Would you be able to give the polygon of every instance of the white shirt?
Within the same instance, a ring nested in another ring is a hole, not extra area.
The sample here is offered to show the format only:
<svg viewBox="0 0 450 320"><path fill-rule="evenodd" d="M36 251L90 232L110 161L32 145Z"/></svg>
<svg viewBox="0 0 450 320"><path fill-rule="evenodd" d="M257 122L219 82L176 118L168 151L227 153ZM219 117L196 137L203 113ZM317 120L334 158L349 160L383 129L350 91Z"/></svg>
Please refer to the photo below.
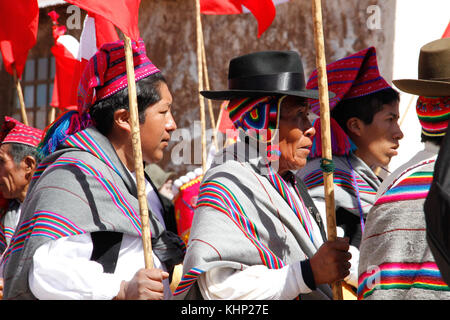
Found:
<svg viewBox="0 0 450 320"><path fill-rule="evenodd" d="M200 291L204 299L212 300L290 300L295 298L300 294L306 294L312 291L306 284L303 278L300 261L290 264L280 269L270 269L262 265L257 265L251 266L243 270L239 270L230 268L215 268L201 274L198 279L198 283ZM318 247L323 243L319 228L314 219L310 217L313 239ZM287 183L297 201L300 201L291 184Z"/></svg>
<svg viewBox="0 0 450 320"><path fill-rule="evenodd" d="M122 240L116 267L114 274L104 273L102 265L89 259L92 254L93 246L90 233L62 238L48 242L39 247L34 254L29 276L30 291L39 299L75 299L79 300L88 299L100 300L114 298L119 291L122 280L130 281L137 271L145 266L142 242L141 238L123 234ZM152 212L156 214L160 222L164 224L161 213L162 207L151 185L146 180L146 187L147 199ZM171 296L169 279L163 280L164 288L164 298L168 300ZM153 255L154 267L167 271L155 255Z"/></svg>
<svg viewBox="0 0 450 320"><path fill-rule="evenodd" d="M36 250L29 275L29 285L32 293L39 299L60 300L99 300L112 299L118 294L122 280L130 281L137 271L145 266L141 238L127 235L123 236L116 267L114 274L104 273L102 264L90 260L93 248L90 234L79 235L61 238L57 240L47 242ZM166 279L164 296L167 300L171 295L168 280ZM155 255L153 255L155 268L165 269Z"/></svg>

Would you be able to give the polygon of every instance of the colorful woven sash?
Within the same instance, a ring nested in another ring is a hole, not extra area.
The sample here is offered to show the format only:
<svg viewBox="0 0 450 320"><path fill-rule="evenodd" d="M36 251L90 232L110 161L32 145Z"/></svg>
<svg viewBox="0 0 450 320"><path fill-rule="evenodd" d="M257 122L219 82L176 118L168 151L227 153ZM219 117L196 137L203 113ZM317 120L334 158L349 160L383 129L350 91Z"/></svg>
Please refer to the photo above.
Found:
<svg viewBox="0 0 450 320"><path fill-rule="evenodd" d="M200 189L196 207L206 206L211 207L223 213L233 221L239 229L258 251L262 264L266 266L270 269L278 269L284 267L283 261L272 252L266 245L262 243L256 226L247 216L243 207L240 203L237 198L228 187L218 181L208 181L202 183ZM198 268L193 268L186 273L182 278L177 288L174 293L174 297L190 289L197 279L204 271Z"/></svg>
<svg viewBox="0 0 450 320"><path fill-rule="evenodd" d="M8 232L2 223L0 223L0 254L7 246L7 238ZM10 236L9 238L11 238Z"/></svg>
<svg viewBox="0 0 450 320"><path fill-rule="evenodd" d="M426 198L430 188L432 182L433 176L433 171L418 171L405 178L398 184L394 187L390 189L382 196L378 199L375 205L379 205L387 203L410 200L422 199Z"/></svg>
<svg viewBox="0 0 450 320"><path fill-rule="evenodd" d="M355 184L353 180L352 173L347 171L336 168L333 174L333 178L334 184L345 189L351 190L356 193ZM322 186L324 185L323 178L323 171L320 169L313 171L306 176L303 180L306 185L309 189ZM368 184L356 173L355 175L356 183L358 187L360 193L366 193L364 194L375 195L377 191Z"/></svg>
<svg viewBox="0 0 450 320"><path fill-rule="evenodd" d="M450 289L447 284L443 281L440 271L435 262L410 263L383 263L371 272L366 272L359 277L358 295L358 299L361 300L368 297L376 290L404 289L407 290L414 288L418 288L426 290L441 291L450 291Z"/></svg>
<svg viewBox="0 0 450 320"><path fill-rule="evenodd" d="M18 227L18 231L11 240L11 245L5 254L5 262L11 253L22 250L27 239L33 236L43 236L48 237L54 240L61 237L85 233L85 231L78 227L71 221L53 212L44 212L40 211L34 213L33 217L29 220L25 221ZM35 172L32 179L36 180L43 174L46 169L62 166L72 166L77 168L85 174L96 179L110 197L111 201L118 209L129 221L138 234L141 235L141 222L139 216L121 192L114 182L105 178L101 172L92 166L76 158L64 157L60 157L56 161L52 162L41 163ZM118 174L120 175L118 170L114 165L111 160L102 149L86 131L81 131L69 137L65 142L67 146L71 146L88 152L104 162Z"/></svg>
<svg viewBox="0 0 450 320"><path fill-rule="evenodd" d="M294 212L297 217L304 228L311 241L314 242L312 231L313 229L308 210L296 185L294 176L290 175L291 178L290 181L296 193L297 197L292 193L289 187L283 178L268 165L267 164L268 173L269 171L268 177L269 181L285 200Z"/></svg>
<svg viewBox="0 0 450 320"><path fill-rule="evenodd" d="M262 243L255 224L249 219L245 212L245 208L240 203L230 189L223 184L216 181L210 181L202 184L200 188L199 195L196 207L207 206L211 207L225 214L237 225L244 235L248 238L258 251L260 255L261 261L264 265L271 269L277 269L283 267L284 265L283 261L274 254L267 246Z"/></svg>
<svg viewBox="0 0 450 320"><path fill-rule="evenodd" d="M11 244L8 248L4 256L4 259L2 263L6 263L10 255L15 252L22 250L26 242L30 237L37 236L42 236L47 237L53 240L66 236L78 235L85 233L85 231L66 218L52 212L44 211L38 211L34 213L33 217L25 221L17 228L16 232L11 240Z"/></svg>

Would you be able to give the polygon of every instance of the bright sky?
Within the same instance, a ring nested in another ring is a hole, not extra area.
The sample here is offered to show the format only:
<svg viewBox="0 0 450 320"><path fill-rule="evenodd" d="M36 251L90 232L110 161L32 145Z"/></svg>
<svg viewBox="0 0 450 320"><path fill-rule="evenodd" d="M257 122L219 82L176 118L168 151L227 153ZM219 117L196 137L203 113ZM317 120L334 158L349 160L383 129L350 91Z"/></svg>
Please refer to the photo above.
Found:
<svg viewBox="0 0 450 320"><path fill-rule="evenodd" d="M393 79L417 79L418 67L418 60L421 47L425 44L434 40L441 38L450 20L450 0L397 0L396 11L393 75ZM399 155L392 159L389 169L391 171L409 159L418 151L424 147L420 142L420 125L416 115L415 108L417 97L406 93L401 93L400 116L404 117L401 128L405 135L404 139L400 141Z"/></svg>

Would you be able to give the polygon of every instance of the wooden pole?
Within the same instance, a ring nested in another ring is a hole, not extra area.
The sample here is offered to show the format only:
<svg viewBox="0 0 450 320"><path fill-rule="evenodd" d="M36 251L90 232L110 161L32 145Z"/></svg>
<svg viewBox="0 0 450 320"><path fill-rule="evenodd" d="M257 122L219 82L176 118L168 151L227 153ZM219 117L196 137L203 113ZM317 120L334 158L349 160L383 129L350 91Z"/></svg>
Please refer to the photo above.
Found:
<svg viewBox="0 0 450 320"><path fill-rule="evenodd" d="M322 150L322 158L332 160L331 136L330 129L330 120L329 101L324 42L322 18L321 0L312 0L314 32L314 39L316 51L316 62L318 73L318 83L320 99L320 114L321 128ZM328 239L332 241L337 238L334 193L333 172L323 172L325 192L326 209L327 227ZM332 284L333 296L334 300L342 300L342 285L340 281Z"/></svg>
<svg viewBox="0 0 450 320"><path fill-rule="evenodd" d="M143 247L144 252L145 268L153 268L153 262L150 227L149 222L148 207L145 189L145 182L140 135L137 100L135 77L134 69L133 56L130 38L124 34L125 54L128 85L129 104L129 108L131 124L131 132L133 152L135 163L135 168L138 200L140 212Z"/></svg>
<svg viewBox="0 0 450 320"><path fill-rule="evenodd" d="M198 86L198 90L200 110L201 130L202 157L202 166L203 174L205 174L206 170L207 155L206 150L206 139L205 116L205 107L204 100L199 91L203 91L203 75L202 52L202 46L201 48L202 37L201 32L202 28L200 16L200 0L196 0L196 10L197 32L197 55L198 77L199 84Z"/></svg>
<svg viewBox="0 0 450 320"><path fill-rule="evenodd" d="M26 112L23 94L22 88L20 82L20 81L17 76L17 72L16 67L17 66L13 65L13 74L14 80L16 87L18 95L20 105L22 121L25 125L28 125L28 120Z"/></svg>
<svg viewBox="0 0 450 320"><path fill-rule="evenodd" d="M399 126L401 127L403 123L406 118L408 112L412 103L413 103L414 99L418 97L414 95L411 95L411 97L406 109L405 110L405 111L402 116L399 122Z"/></svg>
<svg viewBox="0 0 450 320"><path fill-rule="evenodd" d="M48 124L54 123L52 122L55 120L56 116L56 112L55 107L51 107L48 118Z"/></svg>

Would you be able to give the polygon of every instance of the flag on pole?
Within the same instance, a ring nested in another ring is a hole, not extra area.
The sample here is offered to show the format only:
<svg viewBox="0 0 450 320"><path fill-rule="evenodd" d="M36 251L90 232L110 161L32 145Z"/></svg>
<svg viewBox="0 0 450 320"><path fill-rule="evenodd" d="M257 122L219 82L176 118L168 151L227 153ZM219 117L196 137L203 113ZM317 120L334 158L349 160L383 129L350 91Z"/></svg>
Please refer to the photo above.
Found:
<svg viewBox="0 0 450 320"><path fill-rule="evenodd" d="M18 1L2 0L0 3L0 47L6 71L12 75L14 74L13 67L14 64L17 72L17 78L20 79L26 63L28 52L36 43L39 17L39 10L37 0L22 0Z"/></svg>
<svg viewBox="0 0 450 320"><path fill-rule="evenodd" d="M68 2L73 4L90 13L90 15L100 16L111 22L132 40L139 41L140 35L138 25L138 20L140 0L110 0L106 1L90 0L65 0Z"/></svg>
<svg viewBox="0 0 450 320"><path fill-rule="evenodd" d="M59 25L57 20L59 16L55 11L51 11L48 15L50 16L53 22L53 28L54 45L51 50L55 58L55 75L52 100L50 104L53 107L58 108L62 111L76 109L77 105L77 86L79 79L79 75L73 71L79 67L80 62L77 58L79 47L79 43L77 39L70 35L65 35L66 27ZM72 78L71 82L66 80Z"/></svg>
<svg viewBox="0 0 450 320"><path fill-rule="evenodd" d="M290 0L201 0L201 13L211 15L220 15L237 14L251 12L258 22L258 37L260 37L267 29L271 24L276 14L275 6Z"/></svg>

